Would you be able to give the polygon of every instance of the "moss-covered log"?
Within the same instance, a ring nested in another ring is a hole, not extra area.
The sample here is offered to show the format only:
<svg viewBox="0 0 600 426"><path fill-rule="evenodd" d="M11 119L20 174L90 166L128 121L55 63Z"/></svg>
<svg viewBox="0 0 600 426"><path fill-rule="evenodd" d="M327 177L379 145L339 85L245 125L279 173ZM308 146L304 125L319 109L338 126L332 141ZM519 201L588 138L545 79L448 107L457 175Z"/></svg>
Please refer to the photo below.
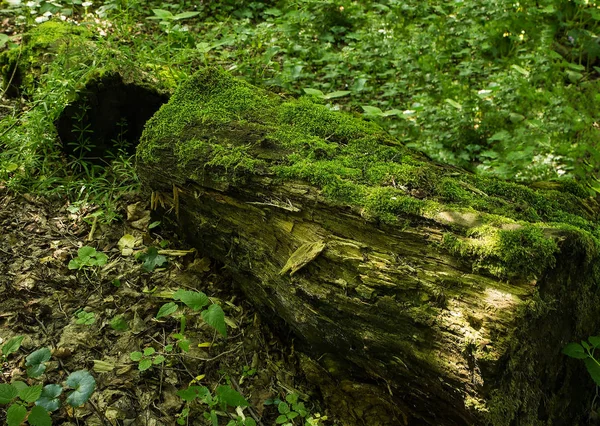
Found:
<svg viewBox="0 0 600 426"><path fill-rule="evenodd" d="M551 189L537 189L482 177L433 162L405 148L373 123L331 110L308 99L287 100L242 82L219 70L207 69L190 78L147 124L138 151L138 172L145 185L153 191L153 204L170 206L189 239L203 252L223 262L232 271L246 296L267 315L282 319L296 334L307 376L320 383L324 394L349 424L524 425L575 424L584 422L592 384L581 365L561 355L561 347L570 341L596 332L599 322L597 207L578 186L567 182L550 184Z"/></svg>

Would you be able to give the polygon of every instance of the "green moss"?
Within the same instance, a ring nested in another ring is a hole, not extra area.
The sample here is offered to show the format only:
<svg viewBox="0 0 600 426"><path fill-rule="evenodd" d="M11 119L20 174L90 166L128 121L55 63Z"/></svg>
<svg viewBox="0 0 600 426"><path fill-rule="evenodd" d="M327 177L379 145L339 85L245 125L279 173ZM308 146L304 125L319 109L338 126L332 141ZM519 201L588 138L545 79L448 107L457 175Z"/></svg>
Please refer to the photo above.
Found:
<svg viewBox="0 0 600 426"><path fill-rule="evenodd" d="M417 217L434 220L440 212L468 212L479 217L476 221L463 221L447 224L455 233L446 237L442 245L456 254L472 261L473 267L503 278L538 276L544 269L553 267L558 249L555 236L545 228L566 231L566 226L598 235L594 214L587 208L577 185L573 183L543 185L537 190L525 186L474 175L449 167L434 164L405 148L375 124L331 110L306 98L287 101L232 77L224 71L208 68L199 72L180 88L169 102L149 121L138 151L139 160L148 163L158 163L164 150L173 150L178 158L179 172L184 176L196 175L199 167L215 179L248 174L265 174L283 179L298 179L311 183L333 202L359 208L366 218L400 226Z"/></svg>
<svg viewBox="0 0 600 426"><path fill-rule="evenodd" d="M24 37L21 47L9 50L0 54L0 75L3 81L4 89L13 78L11 84L19 85L27 92L33 89L35 82L44 71L46 64L52 60L54 56L65 52L70 46L77 45L80 49L84 40L90 37L90 33L84 28L60 21L48 21L30 30Z"/></svg>

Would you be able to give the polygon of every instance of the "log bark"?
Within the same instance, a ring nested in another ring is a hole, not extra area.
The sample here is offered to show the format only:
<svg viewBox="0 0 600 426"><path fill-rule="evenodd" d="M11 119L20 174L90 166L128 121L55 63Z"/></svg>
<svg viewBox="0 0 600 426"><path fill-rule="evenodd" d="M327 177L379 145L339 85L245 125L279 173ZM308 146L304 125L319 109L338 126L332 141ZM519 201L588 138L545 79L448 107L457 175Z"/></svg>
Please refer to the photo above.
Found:
<svg viewBox="0 0 600 426"><path fill-rule="evenodd" d="M147 125L138 148L138 173L144 185L152 191L153 206L166 206L195 247L229 267L244 294L271 320L285 323L297 337L306 375L317 383L346 424L470 425L475 424L512 425L583 424L593 384L579 364L559 353L565 343L595 333L600 321L594 310L598 302L597 208L576 185L566 182L552 184L550 190L539 190L479 176L433 162L404 147L374 124L333 111L308 99L288 100L249 85L213 68L200 71L177 91Z"/></svg>

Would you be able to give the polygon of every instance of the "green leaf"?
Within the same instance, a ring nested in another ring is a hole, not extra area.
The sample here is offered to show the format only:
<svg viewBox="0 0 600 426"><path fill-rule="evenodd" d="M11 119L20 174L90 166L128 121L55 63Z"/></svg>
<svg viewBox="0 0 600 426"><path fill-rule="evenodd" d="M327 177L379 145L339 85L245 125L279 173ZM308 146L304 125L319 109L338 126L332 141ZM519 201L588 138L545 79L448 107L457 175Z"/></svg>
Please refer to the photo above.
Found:
<svg viewBox="0 0 600 426"><path fill-rule="evenodd" d="M2 353L5 357L13 353L17 352L25 336L15 336L7 341L2 347Z"/></svg>
<svg viewBox="0 0 600 426"><path fill-rule="evenodd" d="M161 306L156 316L157 319L173 314L178 308L178 305L174 302L169 302Z"/></svg>
<svg viewBox="0 0 600 426"><path fill-rule="evenodd" d="M336 91L329 93L324 96L324 99L332 99L346 96L352 92L350 91Z"/></svg>
<svg viewBox="0 0 600 426"><path fill-rule="evenodd" d="M580 344L576 343L570 343L562 349L562 353L570 357L578 359L583 359L588 358L588 356L584 349Z"/></svg>
<svg viewBox="0 0 600 426"><path fill-rule="evenodd" d="M447 98L446 100L445 98L445 102L457 109L460 110L462 110L462 105L455 101L451 99Z"/></svg>
<svg viewBox="0 0 600 426"><path fill-rule="evenodd" d="M68 395L66 402L73 407L78 407L84 404L95 390L96 384L94 377L86 370L81 370L73 372L69 375L66 381L67 386L76 389Z"/></svg>
<svg viewBox="0 0 600 426"><path fill-rule="evenodd" d="M152 347L146 347L148 348L144 348L143 353L144 356L149 356L155 353L156 352L154 348Z"/></svg>
<svg viewBox="0 0 600 426"><path fill-rule="evenodd" d="M148 229L150 230L156 228L154 227L158 227L161 223L161 221L155 221L153 222L148 225Z"/></svg>
<svg viewBox="0 0 600 426"><path fill-rule="evenodd" d="M83 265L83 263L77 258L71 259L68 265L68 269L72 270L81 269L81 268Z"/></svg>
<svg viewBox="0 0 600 426"><path fill-rule="evenodd" d="M187 389L177 391L177 395L181 397L184 401L188 402L192 401L197 398L203 398L211 392L206 387L202 386L191 386Z"/></svg>
<svg viewBox="0 0 600 426"><path fill-rule="evenodd" d="M47 411L41 406L35 405L31 410L28 417L28 423L33 426L51 426L52 422L51 418Z"/></svg>
<svg viewBox="0 0 600 426"><path fill-rule="evenodd" d="M2 49L7 43L10 39L11 38L7 35L2 33L0 33L0 49Z"/></svg>
<svg viewBox="0 0 600 426"><path fill-rule="evenodd" d="M201 315L205 322L215 328L223 337L227 337L227 333L224 313L221 307L217 304L212 304L210 307L203 311L202 311Z"/></svg>
<svg viewBox="0 0 600 426"><path fill-rule="evenodd" d="M511 112L509 115L509 118L512 123L517 123L522 121L526 119L525 118L523 115Z"/></svg>
<svg viewBox="0 0 600 426"><path fill-rule="evenodd" d="M152 361L154 365L156 365L160 364L164 362L166 358L162 355L157 355Z"/></svg>
<svg viewBox="0 0 600 426"><path fill-rule="evenodd" d="M190 341L186 339L182 339L177 342L178 347L184 352L189 352L190 345Z"/></svg>
<svg viewBox="0 0 600 426"><path fill-rule="evenodd" d="M110 324L111 328L112 328L117 331L126 331L128 328L128 323L122 316L118 315L111 320Z"/></svg>
<svg viewBox="0 0 600 426"><path fill-rule="evenodd" d="M33 403L40 398L42 391L42 384L24 388L20 390L18 394L19 398L28 403Z"/></svg>
<svg viewBox="0 0 600 426"><path fill-rule="evenodd" d="M383 112L380 108L371 106L361 106L363 110L365 115L380 116L384 115L383 114Z"/></svg>
<svg viewBox="0 0 600 426"><path fill-rule="evenodd" d="M168 20L173 19L173 14L170 12L166 10L160 9L153 9L153 11L156 17L157 17L160 19Z"/></svg>
<svg viewBox="0 0 600 426"><path fill-rule="evenodd" d="M18 391L16 387L14 385L10 384L0 384L0 404L4 405L9 403L18 395Z"/></svg>
<svg viewBox="0 0 600 426"><path fill-rule="evenodd" d="M286 415L281 415L276 418L276 424L282 424L286 422L288 420Z"/></svg>
<svg viewBox="0 0 600 426"><path fill-rule="evenodd" d="M7 426L19 426L24 421L27 414L27 410L24 406L16 404L12 404L7 410L6 415Z"/></svg>
<svg viewBox="0 0 600 426"><path fill-rule="evenodd" d="M95 251L97 250L92 247L88 246L84 246L78 249L78 257L82 260L86 260L93 256L95 256L97 252Z"/></svg>
<svg viewBox="0 0 600 426"><path fill-rule="evenodd" d="M594 348L596 348L600 347L600 337L596 336L590 336L588 339L588 340Z"/></svg>
<svg viewBox="0 0 600 426"><path fill-rule="evenodd" d="M26 363L25 365L30 367L27 371L28 376L32 378L39 377L45 371L46 367L45 363L49 360L51 356L51 351L47 348L42 348L35 351L26 357Z"/></svg>
<svg viewBox="0 0 600 426"><path fill-rule="evenodd" d="M44 386L40 398L34 403L42 407L47 411L50 412L57 410L60 406L60 401L58 397L61 395L63 390L61 386L56 384L51 384Z"/></svg>
<svg viewBox="0 0 600 426"><path fill-rule="evenodd" d="M582 339L581 344L585 349L589 351L591 348L589 344L585 341L584 342Z"/></svg>
<svg viewBox="0 0 600 426"><path fill-rule="evenodd" d="M303 91L308 95L316 96L320 98L324 98L325 96L323 92L321 90L308 88L304 88Z"/></svg>
<svg viewBox="0 0 600 426"><path fill-rule="evenodd" d="M173 16L172 20L178 20L187 19L193 17L194 17L200 14L200 12L183 12Z"/></svg>
<svg viewBox="0 0 600 426"><path fill-rule="evenodd" d="M180 289L173 295L173 299L182 301L184 304L193 310L196 311L201 309L209 303L209 299L204 293L195 291L188 291Z"/></svg>
<svg viewBox="0 0 600 426"><path fill-rule="evenodd" d="M278 406L278 412L281 414L286 414L290 412L290 409L288 404L284 402L281 402Z"/></svg>
<svg viewBox="0 0 600 426"><path fill-rule="evenodd" d="M157 266L161 266L168 261L165 256L158 254L158 250L154 247L147 248L147 253L142 253L139 257L143 262L142 269L146 272L152 272Z"/></svg>
<svg viewBox="0 0 600 426"><path fill-rule="evenodd" d="M143 356L144 355L140 352L136 351L137 352L131 352L130 354L130 358L132 361L136 361L136 362L141 360Z"/></svg>
<svg viewBox="0 0 600 426"><path fill-rule="evenodd" d="M299 416L299 413L292 411L291 412L287 414L287 418L290 420L291 420Z"/></svg>
<svg viewBox="0 0 600 426"><path fill-rule="evenodd" d="M94 265L101 266L105 265L108 261L108 257L106 254L102 253L97 253L95 257L96 258L95 263L96 264Z"/></svg>
<svg viewBox="0 0 600 426"><path fill-rule="evenodd" d="M228 386L222 385L216 388L216 395L221 402L223 402L232 407L243 407L250 406L248 402L241 394Z"/></svg>
<svg viewBox="0 0 600 426"><path fill-rule="evenodd" d="M600 364L593 358L589 357L584 360L584 362L586 367L588 371L588 372L594 381L597 386L600 386Z"/></svg>
<svg viewBox="0 0 600 426"><path fill-rule="evenodd" d="M152 360L150 359L143 359L139 362L138 366L138 370L141 371L145 371L152 367Z"/></svg>
<svg viewBox="0 0 600 426"><path fill-rule="evenodd" d="M514 64L510 66L512 68L521 74L526 77L528 77L530 73L525 69L519 66L519 65Z"/></svg>
<svg viewBox="0 0 600 426"><path fill-rule="evenodd" d="M397 116L403 115L403 111L397 109L394 109L390 110L384 111L382 115L385 117L396 115Z"/></svg>
<svg viewBox="0 0 600 426"><path fill-rule="evenodd" d="M298 399L298 394L294 393L290 393L292 394L288 394L285 399L288 403L292 404L292 405L297 403Z"/></svg>

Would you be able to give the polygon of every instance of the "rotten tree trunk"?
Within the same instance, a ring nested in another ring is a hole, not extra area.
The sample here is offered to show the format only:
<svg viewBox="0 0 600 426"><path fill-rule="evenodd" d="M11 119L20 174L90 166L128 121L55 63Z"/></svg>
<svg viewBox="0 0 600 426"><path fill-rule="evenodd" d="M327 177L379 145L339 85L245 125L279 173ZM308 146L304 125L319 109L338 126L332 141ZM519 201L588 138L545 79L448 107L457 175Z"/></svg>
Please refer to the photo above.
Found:
<svg viewBox="0 0 600 426"><path fill-rule="evenodd" d="M559 350L568 341L594 333L599 322L593 306L598 303L595 207L573 186L556 184L552 190L536 191L526 187L477 177L454 168L436 164L406 149L374 125L305 100L286 101L210 68L194 75L148 123L138 150L138 172L144 184L153 191L154 204L170 204L189 240L204 253L224 263L232 271L242 291L265 315L282 319L299 338L306 375L317 383L347 424L520 425L579 423L585 416L587 376L578 364L565 359Z"/></svg>

